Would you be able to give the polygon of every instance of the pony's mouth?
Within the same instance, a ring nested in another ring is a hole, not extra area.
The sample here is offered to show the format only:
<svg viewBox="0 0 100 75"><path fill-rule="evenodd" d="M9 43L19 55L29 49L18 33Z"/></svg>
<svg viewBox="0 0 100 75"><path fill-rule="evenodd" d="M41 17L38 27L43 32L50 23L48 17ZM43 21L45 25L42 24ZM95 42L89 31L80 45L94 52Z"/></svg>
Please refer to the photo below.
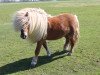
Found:
<svg viewBox="0 0 100 75"><path fill-rule="evenodd" d="M23 39L26 39L28 37L25 35L21 35L19 36Z"/></svg>

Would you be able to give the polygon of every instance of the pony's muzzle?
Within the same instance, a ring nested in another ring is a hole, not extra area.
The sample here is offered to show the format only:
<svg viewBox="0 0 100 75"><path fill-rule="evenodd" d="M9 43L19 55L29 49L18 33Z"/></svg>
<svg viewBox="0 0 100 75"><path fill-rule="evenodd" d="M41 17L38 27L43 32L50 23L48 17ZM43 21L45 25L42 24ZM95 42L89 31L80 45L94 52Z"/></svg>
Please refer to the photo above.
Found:
<svg viewBox="0 0 100 75"><path fill-rule="evenodd" d="M25 35L21 35L19 36L23 39L26 39L28 37Z"/></svg>
<svg viewBox="0 0 100 75"><path fill-rule="evenodd" d="M23 39L26 39L27 38L27 34L28 33L24 32L23 28L21 31L21 35L19 36Z"/></svg>

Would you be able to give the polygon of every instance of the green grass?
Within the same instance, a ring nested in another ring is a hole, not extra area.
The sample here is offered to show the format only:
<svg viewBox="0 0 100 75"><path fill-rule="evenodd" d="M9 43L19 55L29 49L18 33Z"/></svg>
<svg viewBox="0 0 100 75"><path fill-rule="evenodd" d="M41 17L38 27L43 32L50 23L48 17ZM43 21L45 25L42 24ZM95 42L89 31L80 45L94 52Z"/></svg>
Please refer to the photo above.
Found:
<svg viewBox="0 0 100 75"><path fill-rule="evenodd" d="M43 75L100 75L100 32L100 1L98 0L88 0L90 1L84 0L76 0L78 1L70 0L66 0L68 1L58 2L48 2L24 3L1 3L0 6L0 75ZM78 16L80 24L80 37L79 44L78 42L76 49L75 47L75 51L72 56L66 56L66 55L62 53L62 50L64 42L64 38L60 39L61 40L52 41L48 43L48 47L49 47L52 53L53 58L47 58L46 55L44 48L41 49L41 52L39 56L39 60L36 68L30 68L30 64L31 60L34 55L34 50L36 45L23 40L19 37L19 33L14 32L12 25L12 21L13 13L23 8L27 8L25 7L39 7L43 9L50 14L55 15L65 12L76 14Z"/></svg>

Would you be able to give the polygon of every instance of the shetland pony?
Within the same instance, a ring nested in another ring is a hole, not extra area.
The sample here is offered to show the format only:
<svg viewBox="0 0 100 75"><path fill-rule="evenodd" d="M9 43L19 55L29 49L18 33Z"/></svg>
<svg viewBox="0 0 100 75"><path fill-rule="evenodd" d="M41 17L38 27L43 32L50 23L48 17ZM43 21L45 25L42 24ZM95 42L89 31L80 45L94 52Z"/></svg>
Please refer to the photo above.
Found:
<svg viewBox="0 0 100 75"><path fill-rule="evenodd" d="M17 12L14 17L13 24L16 31L20 31L21 33L20 37L23 39L27 39L32 42L37 44L35 51L35 57L33 57L31 64L33 66L35 66L37 64L38 56L40 52L41 46L43 45L46 50L48 56L52 55L51 54L47 46L47 44L46 40L54 40L59 39L63 37L65 37L65 43L63 49L64 50L66 51L67 55L71 55L71 54L73 51L73 49L76 43L79 38L79 22L77 16L72 14L66 13L61 14L57 16L52 16L46 13L43 9L33 8L26 8L18 11ZM70 51L67 51L68 50Z"/></svg>

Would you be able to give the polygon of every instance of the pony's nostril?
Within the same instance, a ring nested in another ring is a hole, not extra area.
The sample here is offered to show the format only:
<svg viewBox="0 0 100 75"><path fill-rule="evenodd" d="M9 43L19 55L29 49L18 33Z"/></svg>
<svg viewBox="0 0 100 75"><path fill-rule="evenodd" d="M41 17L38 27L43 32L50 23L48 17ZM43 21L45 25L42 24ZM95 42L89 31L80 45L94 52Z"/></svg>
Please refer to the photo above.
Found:
<svg viewBox="0 0 100 75"><path fill-rule="evenodd" d="M24 39L28 38L26 37L28 36L24 35Z"/></svg>
<svg viewBox="0 0 100 75"><path fill-rule="evenodd" d="M19 36L23 39L26 39L28 37L25 35L21 35Z"/></svg>

